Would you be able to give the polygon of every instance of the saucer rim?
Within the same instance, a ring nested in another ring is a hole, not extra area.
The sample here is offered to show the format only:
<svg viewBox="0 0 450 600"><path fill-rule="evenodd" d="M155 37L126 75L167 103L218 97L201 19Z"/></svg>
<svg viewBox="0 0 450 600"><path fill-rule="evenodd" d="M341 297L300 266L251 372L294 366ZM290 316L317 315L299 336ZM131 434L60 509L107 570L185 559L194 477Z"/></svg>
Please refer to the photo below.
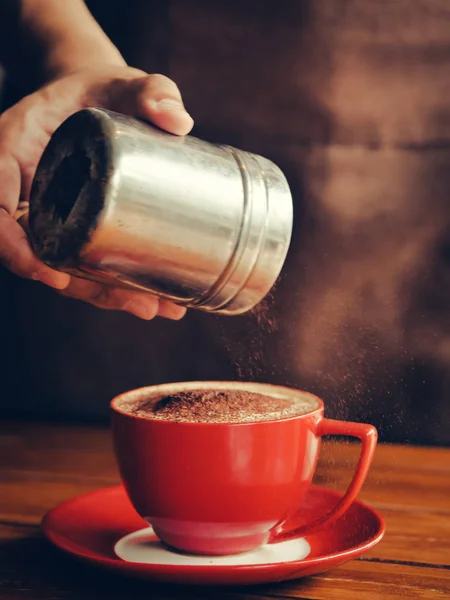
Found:
<svg viewBox="0 0 450 600"><path fill-rule="evenodd" d="M123 484L105 487L78 495L60 503L47 512L41 521L41 530L48 541L57 548L66 554L99 567L161 582L203 585L202 576L207 570L208 576L204 584L211 585L211 578L215 573L219 576L232 573L238 576L239 581L224 582L222 579L217 585L246 585L241 578L247 574L251 575L260 574L257 580L252 579L251 584L284 581L303 576L302 571L309 570L305 576L329 570L353 559L370 550L381 541L385 534L386 526L384 519L374 508L357 498L353 503L361 506L375 518L377 524L376 529L377 533L360 544L332 553L300 559L263 564L237 565L167 565L156 563L145 563L122 560L118 557L110 558L86 548L82 551L70 547L71 543L70 538L55 531L52 524L60 512L81 500L89 497L117 492L126 494ZM328 487L314 485L310 487L317 492L324 492L339 499L343 494ZM270 578L271 574L276 574L282 567L291 569L281 577ZM310 536L301 536L309 543Z"/></svg>

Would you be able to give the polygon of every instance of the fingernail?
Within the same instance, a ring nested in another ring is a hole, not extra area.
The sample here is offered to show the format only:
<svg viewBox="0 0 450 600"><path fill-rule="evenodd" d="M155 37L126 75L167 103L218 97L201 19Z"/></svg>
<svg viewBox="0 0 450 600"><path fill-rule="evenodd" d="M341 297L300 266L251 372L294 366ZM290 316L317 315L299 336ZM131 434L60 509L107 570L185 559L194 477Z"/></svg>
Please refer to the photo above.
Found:
<svg viewBox="0 0 450 600"><path fill-rule="evenodd" d="M39 271L32 274L32 280L43 282L42 283L56 289L63 289L67 287L70 281L70 276L66 274L46 271Z"/></svg>
<svg viewBox="0 0 450 600"><path fill-rule="evenodd" d="M167 98L158 101L154 103L154 107L158 110L179 111L186 112L184 105L179 101L175 99Z"/></svg>
<svg viewBox="0 0 450 600"><path fill-rule="evenodd" d="M177 321L182 319L185 315L187 311L185 307L169 304L171 305L160 306L159 312L159 316L172 320Z"/></svg>
<svg viewBox="0 0 450 600"><path fill-rule="evenodd" d="M150 306L147 303L141 302L138 300L128 301L125 306L125 310L144 320L150 320L154 318L157 312L156 307Z"/></svg>

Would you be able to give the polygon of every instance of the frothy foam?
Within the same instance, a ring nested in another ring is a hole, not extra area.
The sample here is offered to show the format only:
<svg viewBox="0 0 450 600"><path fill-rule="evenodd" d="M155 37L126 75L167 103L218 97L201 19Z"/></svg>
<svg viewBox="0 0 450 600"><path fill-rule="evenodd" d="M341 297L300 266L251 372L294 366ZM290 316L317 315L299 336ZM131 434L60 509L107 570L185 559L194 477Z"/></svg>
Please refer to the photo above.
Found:
<svg viewBox="0 0 450 600"><path fill-rule="evenodd" d="M308 396L270 396L242 390L192 390L173 394L168 396L144 397L129 396L122 399L115 405L118 409L129 414L152 420L158 420L182 422L213 423L232 423L277 420L297 416L308 413L318 408L319 404L317 400Z"/></svg>

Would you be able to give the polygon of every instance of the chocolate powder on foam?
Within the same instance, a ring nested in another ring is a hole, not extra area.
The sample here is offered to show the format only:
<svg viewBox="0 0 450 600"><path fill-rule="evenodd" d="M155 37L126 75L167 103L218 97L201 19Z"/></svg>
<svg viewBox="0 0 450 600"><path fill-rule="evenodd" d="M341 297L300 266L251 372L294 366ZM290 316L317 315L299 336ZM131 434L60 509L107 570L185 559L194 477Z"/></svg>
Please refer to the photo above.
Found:
<svg viewBox="0 0 450 600"><path fill-rule="evenodd" d="M122 407L129 413L152 420L167 420L181 422L199 422L204 423L223 422L227 423L250 422L281 419L309 412L316 407L314 400L304 399L279 399L244 391L213 391L204 390L183 392L157 400L153 399L148 399Z"/></svg>

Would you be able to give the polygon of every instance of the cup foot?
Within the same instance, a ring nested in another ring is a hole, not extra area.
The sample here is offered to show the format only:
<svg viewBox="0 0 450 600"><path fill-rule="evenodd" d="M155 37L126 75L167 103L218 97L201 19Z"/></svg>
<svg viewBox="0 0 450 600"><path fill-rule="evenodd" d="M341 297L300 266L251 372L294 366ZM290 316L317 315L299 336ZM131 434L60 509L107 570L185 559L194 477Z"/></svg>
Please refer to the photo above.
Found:
<svg viewBox="0 0 450 600"><path fill-rule="evenodd" d="M243 554L258 548L265 544L268 540L268 534L264 534L250 535L237 538L210 538L206 539L202 537L198 538L162 532L154 526L154 531L158 538L170 549L176 552L192 555L225 556Z"/></svg>
<svg viewBox="0 0 450 600"><path fill-rule="evenodd" d="M271 528L276 524L272 522L236 523L220 523L183 521L168 519L146 519L149 523L158 537L170 548L192 555L225 556L245 553L260 547L268 542Z"/></svg>

